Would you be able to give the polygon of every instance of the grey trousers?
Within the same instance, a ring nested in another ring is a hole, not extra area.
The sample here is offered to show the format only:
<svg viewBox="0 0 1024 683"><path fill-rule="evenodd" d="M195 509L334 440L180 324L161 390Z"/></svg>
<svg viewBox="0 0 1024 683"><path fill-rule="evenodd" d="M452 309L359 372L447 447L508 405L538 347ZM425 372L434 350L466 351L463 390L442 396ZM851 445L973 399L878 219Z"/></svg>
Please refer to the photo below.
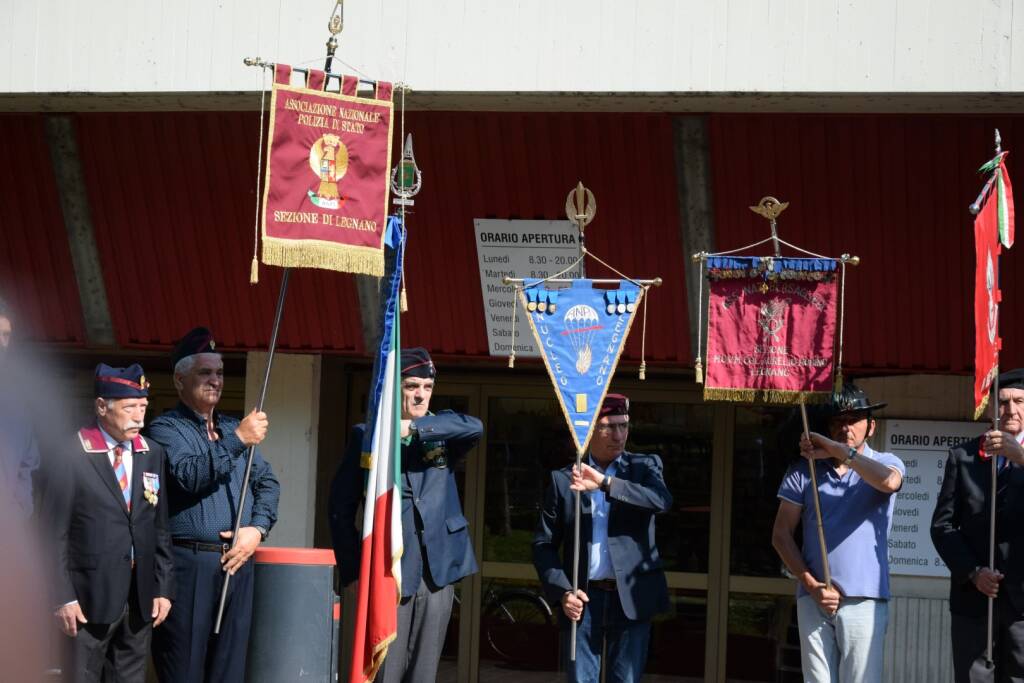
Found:
<svg viewBox="0 0 1024 683"><path fill-rule="evenodd" d="M454 587L450 585L432 591L422 579L415 595L400 602L398 609L397 638L391 644L377 679L380 683L434 683L453 603Z"/></svg>

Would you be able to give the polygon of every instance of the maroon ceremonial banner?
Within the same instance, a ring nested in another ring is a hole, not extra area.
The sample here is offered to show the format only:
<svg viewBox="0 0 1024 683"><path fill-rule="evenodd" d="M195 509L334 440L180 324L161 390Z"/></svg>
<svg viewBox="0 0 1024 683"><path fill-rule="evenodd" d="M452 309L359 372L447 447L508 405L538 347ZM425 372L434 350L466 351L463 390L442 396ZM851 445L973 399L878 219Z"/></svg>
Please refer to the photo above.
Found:
<svg viewBox="0 0 1024 683"><path fill-rule="evenodd" d="M386 224L393 117L391 84L381 82L376 85L375 99L356 96L356 79L344 78L341 93L322 91L326 80L321 72L311 72L306 88L290 85L291 67L277 64L271 102L271 113L262 226L262 262L285 267L312 267L379 276L384 274L383 246Z"/></svg>
<svg viewBox="0 0 1024 683"><path fill-rule="evenodd" d="M836 262L831 259L806 259L743 257L709 257L708 278L710 287L704 396L706 400L762 401L774 404L828 401L832 395L837 304Z"/></svg>
<svg viewBox="0 0 1024 683"><path fill-rule="evenodd" d="M998 372L998 356L1001 344L998 334L998 306L1001 296L998 286L1000 245L999 236L999 223L998 194L992 193L974 221L976 257L975 290L975 378L974 389L975 419L979 418L987 406L993 380Z"/></svg>

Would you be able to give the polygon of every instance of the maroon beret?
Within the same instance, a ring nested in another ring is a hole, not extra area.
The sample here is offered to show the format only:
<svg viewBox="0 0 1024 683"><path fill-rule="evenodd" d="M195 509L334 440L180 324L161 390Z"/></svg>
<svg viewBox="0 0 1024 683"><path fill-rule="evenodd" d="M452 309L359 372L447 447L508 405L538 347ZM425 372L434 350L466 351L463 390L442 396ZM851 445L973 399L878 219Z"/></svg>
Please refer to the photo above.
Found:
<svg viewBox="0 0 1024 683"><path fill-rule="evenodd" d="M605 396L598 414L598 418L613 415L629 415L629 398L623 395L610 393Z"/></svg>

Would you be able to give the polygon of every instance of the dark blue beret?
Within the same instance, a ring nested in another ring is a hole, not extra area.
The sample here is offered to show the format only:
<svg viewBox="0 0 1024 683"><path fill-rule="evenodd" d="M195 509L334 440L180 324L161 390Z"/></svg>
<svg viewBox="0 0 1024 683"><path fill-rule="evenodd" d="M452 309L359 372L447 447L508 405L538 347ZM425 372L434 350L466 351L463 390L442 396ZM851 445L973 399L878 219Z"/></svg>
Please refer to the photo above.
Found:
<svg viewBox="0 0 1024 683"><path fill-rule="evenodd" d="M196 327L187 333L178 343L173 352L173 365L176 365L182 359L189 356L202 353L218 353L215 349L216 345L211 331L205 327Z"/></svg>
<svg viewBox="0 0 1024 683"><path fill-rule="evenodd" d="M134 364L126 368L117 368L101 363L95 368L94 385L94 392L96 397L113 399L128 398L139 398L148 397L149 384L146 380L143 368L138 364Z"/></svg>
<svg viewBox="0 0 1024 683"><path fill-rule="evenodd" d="M402 376L415 377L427 379L433 379L436 375L436 369L427 350L421 347L402 349L400 362Z"/></svg>
<svg viewBox="0 0 1024 683"><path fill-rule="evenodd" d="M1024 388L1024 369L1016 369L1005 372L999 375L998 380L998 385L1000 389L1007 388L1007 389L1014 388Z"/></svg>

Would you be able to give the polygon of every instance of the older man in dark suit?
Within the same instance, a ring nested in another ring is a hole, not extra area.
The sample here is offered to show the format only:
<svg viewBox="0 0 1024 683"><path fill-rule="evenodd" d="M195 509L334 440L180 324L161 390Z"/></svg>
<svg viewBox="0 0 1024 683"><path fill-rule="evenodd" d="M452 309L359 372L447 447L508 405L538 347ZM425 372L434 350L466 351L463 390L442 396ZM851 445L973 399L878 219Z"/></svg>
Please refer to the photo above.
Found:
<svg viewBox="0 0 1024 683"><path fill-rule="evenodd" d="M578 472L573 465L552 472L533 545L535 566L549 598L561 604L564 650L568 653L568 620L578 621L576 660L565 664L569 682L610 682L631 683L640 680L646 660L652 616L669 608L667 584L655 542L655 514L668 511L673 501L664 481L660 456L626 452L629 423L629 401L625 396L609 393L603 401L588 457ZM574 593L571 584L575 506L575 491L583 492L580 538L580 589ZM606 677L601 679L602 653L607 652Z"/></svg>
<svg viewBox="0 0 1024 683"><path fill-rule="evenodd" d="M377 680L386 683L434 683L453 602L454 583L478 570L456 485L454 468L476 444L482 433L482 423L473 417L446 410L434 415L428 411L437 372L428 352L421 347L401 350L402 431L401 466L403 553L401 564L402 596L399 606L397 637L391 644ZM333 544L343 586L358 580L361 551L361 535L355 516L365 494L365 478L360 466L364 427L361 423L353 428L343 460L332 484L329 515Z"/></svg>
<svg viewBox="0 0 1024 683"><path fill-rule="evenodd" d="M71 456L51 463L55 471L48 472L46 498L54 508L46 515L57 550L56 617L64 633L74 640L74 682L99 681L105 667L121 682L144 682L152 629L167 618L173 595L173 577L163 481L165 454L161 447L140 437L148 401L148 385L139 364L123 369L100 364L95 370L95 422L79 430Z"/></svg>
<svg viewBox="0 0 1024 683"><path fill-rule="evenodd" d="M987 597L994 598L995 671L984 672L987 680L1024 681L1024 510L1024 381L1024 369L1017 369L999 376L999 402L1000 428L950 451L947 459L944 477L932 519L931 536L937 551L950 570L950 603L954 674L957 683L976 681L971 666L981 658L986 648L987 624ZM988 567L991 504L991 457L996 457L997 474L995 567Z"/></svg>

